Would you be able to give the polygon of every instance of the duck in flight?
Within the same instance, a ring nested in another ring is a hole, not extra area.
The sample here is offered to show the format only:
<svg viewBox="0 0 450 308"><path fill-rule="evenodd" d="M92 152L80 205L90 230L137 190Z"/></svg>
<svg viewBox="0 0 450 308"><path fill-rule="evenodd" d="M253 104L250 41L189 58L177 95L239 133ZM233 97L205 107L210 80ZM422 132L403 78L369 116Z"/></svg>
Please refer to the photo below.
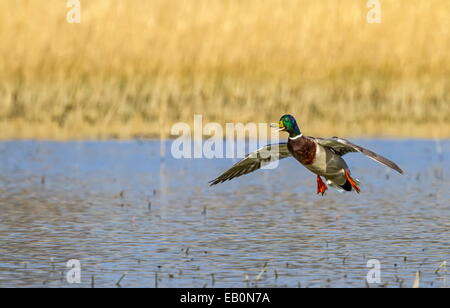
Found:
<svg viewBox="0 0 450 308"><path fill-rule="evenodd" d="M217 178L209 182L210 186L215 185L252 172L260 168L264 164L292 156L310 171L317 175L317 194L324 194L327 189L327 185L323 182L321 177L325 178L327 184L346 191L353 191L360 193L359 182L351 177L349 168L342 157L346 154L352 152L359 152L376 161L395 170L403 175L403 171L398 165L386 158L360 146L356 145L345 139L336 137L328 138L307 137L302 134L294 117L290 115L284 115L279 119L278 131L284 131L289 133L288 142L268 145L248 155Z"/></svg>

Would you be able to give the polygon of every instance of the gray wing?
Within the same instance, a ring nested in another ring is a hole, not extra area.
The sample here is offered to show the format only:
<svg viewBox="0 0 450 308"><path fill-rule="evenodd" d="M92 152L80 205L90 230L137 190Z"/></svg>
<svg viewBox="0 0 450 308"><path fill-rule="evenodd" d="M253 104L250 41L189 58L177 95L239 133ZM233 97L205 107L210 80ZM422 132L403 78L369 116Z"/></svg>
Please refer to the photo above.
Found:
<svg viewBox="0 0 450 308"><path fill-rule="evenodd" d="M359 152L378 162L395 170L401 174L403 174L403 170L396 164L390 160L372 151L360 146L356 145L345 139L336 137L330 138L324 139L326 138L320 138L310 137L317 141L321 145L329 148L338 155L342 156L350 152Z"/></svg>
<svg viewBox="0 0 450 308"><path fill-rule="evenodd" d="M280 143L278 144L273 144L265 146L261 148L256 151L249 154L243 159L231 167L231 168L215 179L209 182L210 186L227 181L232 179L252 172L261 168L265 164L291 156L291 155L287 147L287 143Z"/></svg>

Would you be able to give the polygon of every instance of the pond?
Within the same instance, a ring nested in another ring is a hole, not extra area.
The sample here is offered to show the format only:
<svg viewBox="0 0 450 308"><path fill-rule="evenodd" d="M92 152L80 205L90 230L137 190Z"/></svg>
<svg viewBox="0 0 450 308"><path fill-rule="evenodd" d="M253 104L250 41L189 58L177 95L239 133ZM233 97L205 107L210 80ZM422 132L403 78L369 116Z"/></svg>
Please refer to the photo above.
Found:
<svg viewBox="0 0 450 308"><path fill-rule="evenodd" d="M398 140L358 139L353 141L396 161L406 173L401 175L358 154L349 154L344 157L352 170L352 175L361 181L361 193L342 193L330 188L323 197L316 194L316 177L293 159L283 159L276 169L259 171L213 187L208 186L208 182L232 165L237 159L174 159L170 154L170 141L165 142L166 154L161 156L160 142L156 140L59 142L27 141L0 141L0 287L312 287L365 287L369 259L379 260L381 281L369 287L411 287L418 271L421 287L448 287L448 278L444 261L450 262L450 140ZM67 261L75 259L80 262L81 283L69 283Z"/></svg>

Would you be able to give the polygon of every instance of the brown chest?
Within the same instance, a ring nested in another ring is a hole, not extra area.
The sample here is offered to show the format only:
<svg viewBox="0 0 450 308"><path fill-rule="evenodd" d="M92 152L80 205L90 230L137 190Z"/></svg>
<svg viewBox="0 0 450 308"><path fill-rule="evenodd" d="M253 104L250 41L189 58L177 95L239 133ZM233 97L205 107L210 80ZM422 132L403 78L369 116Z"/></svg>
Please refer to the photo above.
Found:
<svg viewBox="0 0 450 308"><path fill-rule="evenodd" d="M301 163L304 165L308 165L313 163L315 159L316 151L316 143L312 140L305 137L301 137L294 140L289 139L288 144L288 149L293 156Z"/></svg>

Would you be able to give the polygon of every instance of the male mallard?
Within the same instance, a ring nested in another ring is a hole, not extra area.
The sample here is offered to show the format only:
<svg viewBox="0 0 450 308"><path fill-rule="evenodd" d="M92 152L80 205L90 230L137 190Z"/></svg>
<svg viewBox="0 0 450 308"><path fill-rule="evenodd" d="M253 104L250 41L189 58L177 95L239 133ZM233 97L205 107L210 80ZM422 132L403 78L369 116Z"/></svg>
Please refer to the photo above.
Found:
<svg viewBox="0 0 450 308"><path fill-rule="evenodd" d="M357 193L361 192L357 181L350 176L350 171L342 156L350 152L359 152L366 155L370 158L395 170L403 175L403 171L398 165L384 157L360 146L354 144L345 139L334 137L328 139L312 137L306 137L301 133L296 121L292 115L285 115L280 118L278 129L280 131L285 131L289 133L288 142L268 145L248 155L242 160L237 163L224 173L210 182L211 186L254 171L260 168L264 164L274 159L269 153L276 153L275 159L281 159L292 156L313 173L317 174L317 183L318 187L317 192L323 195L327 189L326 184L322 181L321 176L325 178L328 184L347 191L354 189Z"/></svg>

